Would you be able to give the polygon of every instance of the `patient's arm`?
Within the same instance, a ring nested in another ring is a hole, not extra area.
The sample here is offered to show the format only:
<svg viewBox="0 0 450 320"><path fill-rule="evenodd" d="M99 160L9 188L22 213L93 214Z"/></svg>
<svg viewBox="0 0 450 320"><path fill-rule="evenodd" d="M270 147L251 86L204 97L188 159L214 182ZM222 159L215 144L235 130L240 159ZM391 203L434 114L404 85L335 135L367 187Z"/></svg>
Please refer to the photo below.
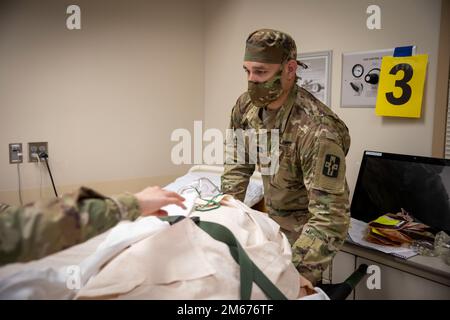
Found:
<svg viewBox="0 0 450 320"><path fill-rule="evenodd" d="M43 257L82 242L107 230L123 219L135 220L139 215L156 215L165 214L160 209L163 205L172 204L182 206L183 198L174 193L163 190L158 187L149 187L134 195L127 193L114 197L108 198L90 189L82 187L74 193L64 195L60 198L45 202L40 201L21 207L0 205L0 265L13 262L24 262Z"/></svg>
<svg viewBox="0 0 450 320"><path fill-rule="evenodd" d="M45 202L40 201L26 205L22 207L4 206L0 207L0 265L13 262L23 262L40 258L82 242L109 229L123 218L134 219L140 215L139 205L136 197L130 194L125 194L109 199L92 190L82 187L74 193L64 195L60 198Z"/></svg>
<svg viewBox="0 0 450 320"><path fill-rule="evenodd" d="M115 225L122 219L133 220L140 215L161 215L166 213L159 209L167 204L173 204L183 207L183 198L175 193L163 190L159 187L149 187L136 194L124 193L117 196L108 198L90 189L82 187L74 193L64 195L60 198L45 202L40 201L21 207L0 205L0 265L13 262L24 262L43 257L87 240L107 230Z"/></svg>

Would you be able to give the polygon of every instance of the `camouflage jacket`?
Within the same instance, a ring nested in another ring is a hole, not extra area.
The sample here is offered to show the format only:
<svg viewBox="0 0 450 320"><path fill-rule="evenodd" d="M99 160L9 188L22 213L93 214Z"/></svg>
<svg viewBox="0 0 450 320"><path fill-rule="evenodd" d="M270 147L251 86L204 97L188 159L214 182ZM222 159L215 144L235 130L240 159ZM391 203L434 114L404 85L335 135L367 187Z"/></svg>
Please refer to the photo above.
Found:
<svg viewBox="0 0 450 320"><path fill-rule="evenodd" d="M64 195L60 198L45 202L40 201L20 207L9 206L0 204L0 265L15 262L24 262L43 257L82 242L109 229L123 219L136 219L140 214L139 206L136 198L130 194L124 194L110 198L105 197L90 189L82 187L74 193Z"/></svg>
<svg viewBox="0 0 450 320"><path fill-rule="evenodd" d="M336 252L340 249L346 237L349 224L349 194L345 176L345 158L350 146L350 137L346 125L327 107L306 90L295 85L292 89L287 100L277 113L274 128L279 129L278 171L270 175L263 175L265 204L271 217L279 223L293 245L293 262L302 274L313 282L318 280ZM238 99L232 111L230 129L264 129L261 113L262 109L255 106L251 103L248 93L244 93ZM222 180L222 191L243 200L251 176L255 168L254 164L226 164ZM231 158L236 157L234 150Z"/></svg>

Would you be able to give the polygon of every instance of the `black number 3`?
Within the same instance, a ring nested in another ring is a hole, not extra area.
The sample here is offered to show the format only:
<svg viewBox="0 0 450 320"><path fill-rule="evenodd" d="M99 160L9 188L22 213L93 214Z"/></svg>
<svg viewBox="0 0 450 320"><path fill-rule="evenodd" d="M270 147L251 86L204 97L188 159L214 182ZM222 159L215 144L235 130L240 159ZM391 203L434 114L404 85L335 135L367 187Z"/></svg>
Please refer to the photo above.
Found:
<svg viewBox="0 0 450 320"><path fill-rule="evenodd" d="M413 75L413 69L410 64L404 63L396 65L390 70L390 74L395 75L397 74L399 70L403 70L404 74L403 79L396 80L395 87L398 87L402 89L402 95L398 98L394 96L393 92L386 93L386 97L389 103L396 105L401 105L407 103L411 97L411 87L407 84L411 79Z"/></svg>

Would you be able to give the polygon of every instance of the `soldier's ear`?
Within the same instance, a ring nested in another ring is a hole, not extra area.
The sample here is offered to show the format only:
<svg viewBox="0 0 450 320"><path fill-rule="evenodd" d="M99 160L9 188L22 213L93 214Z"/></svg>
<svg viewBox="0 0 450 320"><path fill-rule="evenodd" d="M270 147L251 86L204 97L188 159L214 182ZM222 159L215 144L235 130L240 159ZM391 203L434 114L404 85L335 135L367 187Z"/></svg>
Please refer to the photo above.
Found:
<svg viewBox="0 0 450 320"><path fill-rule="evenodd" d="M291 80L294 76L295 78L297 68L297 64L296 60L289 60L287 64L287 72L289 80Z"/></svg>

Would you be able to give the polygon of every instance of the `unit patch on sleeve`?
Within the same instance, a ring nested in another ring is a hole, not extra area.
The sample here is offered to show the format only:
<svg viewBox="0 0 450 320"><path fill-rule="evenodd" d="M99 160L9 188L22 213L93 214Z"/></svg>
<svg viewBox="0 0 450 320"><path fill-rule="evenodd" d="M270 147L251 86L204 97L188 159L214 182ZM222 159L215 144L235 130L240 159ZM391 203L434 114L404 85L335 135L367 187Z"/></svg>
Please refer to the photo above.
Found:
<svg viewBox="0 0 450 320"><path fill-rule="evenodd" d="M344 191L345 187L345 172L346 168L345 161L345 155L341 147L333 141L328 139L322 139L319 143L318 151L316 155L313 181L312 188L326 192L333 193L340 193Z"/></svg>
<svg viewBox="0 0 450 320"><path fill-rule="evenodd" d="M322 173L326 176L333 178L337 178L339 170L340 160L339 156L331 154L326 154L323 168Z"/></svg>

